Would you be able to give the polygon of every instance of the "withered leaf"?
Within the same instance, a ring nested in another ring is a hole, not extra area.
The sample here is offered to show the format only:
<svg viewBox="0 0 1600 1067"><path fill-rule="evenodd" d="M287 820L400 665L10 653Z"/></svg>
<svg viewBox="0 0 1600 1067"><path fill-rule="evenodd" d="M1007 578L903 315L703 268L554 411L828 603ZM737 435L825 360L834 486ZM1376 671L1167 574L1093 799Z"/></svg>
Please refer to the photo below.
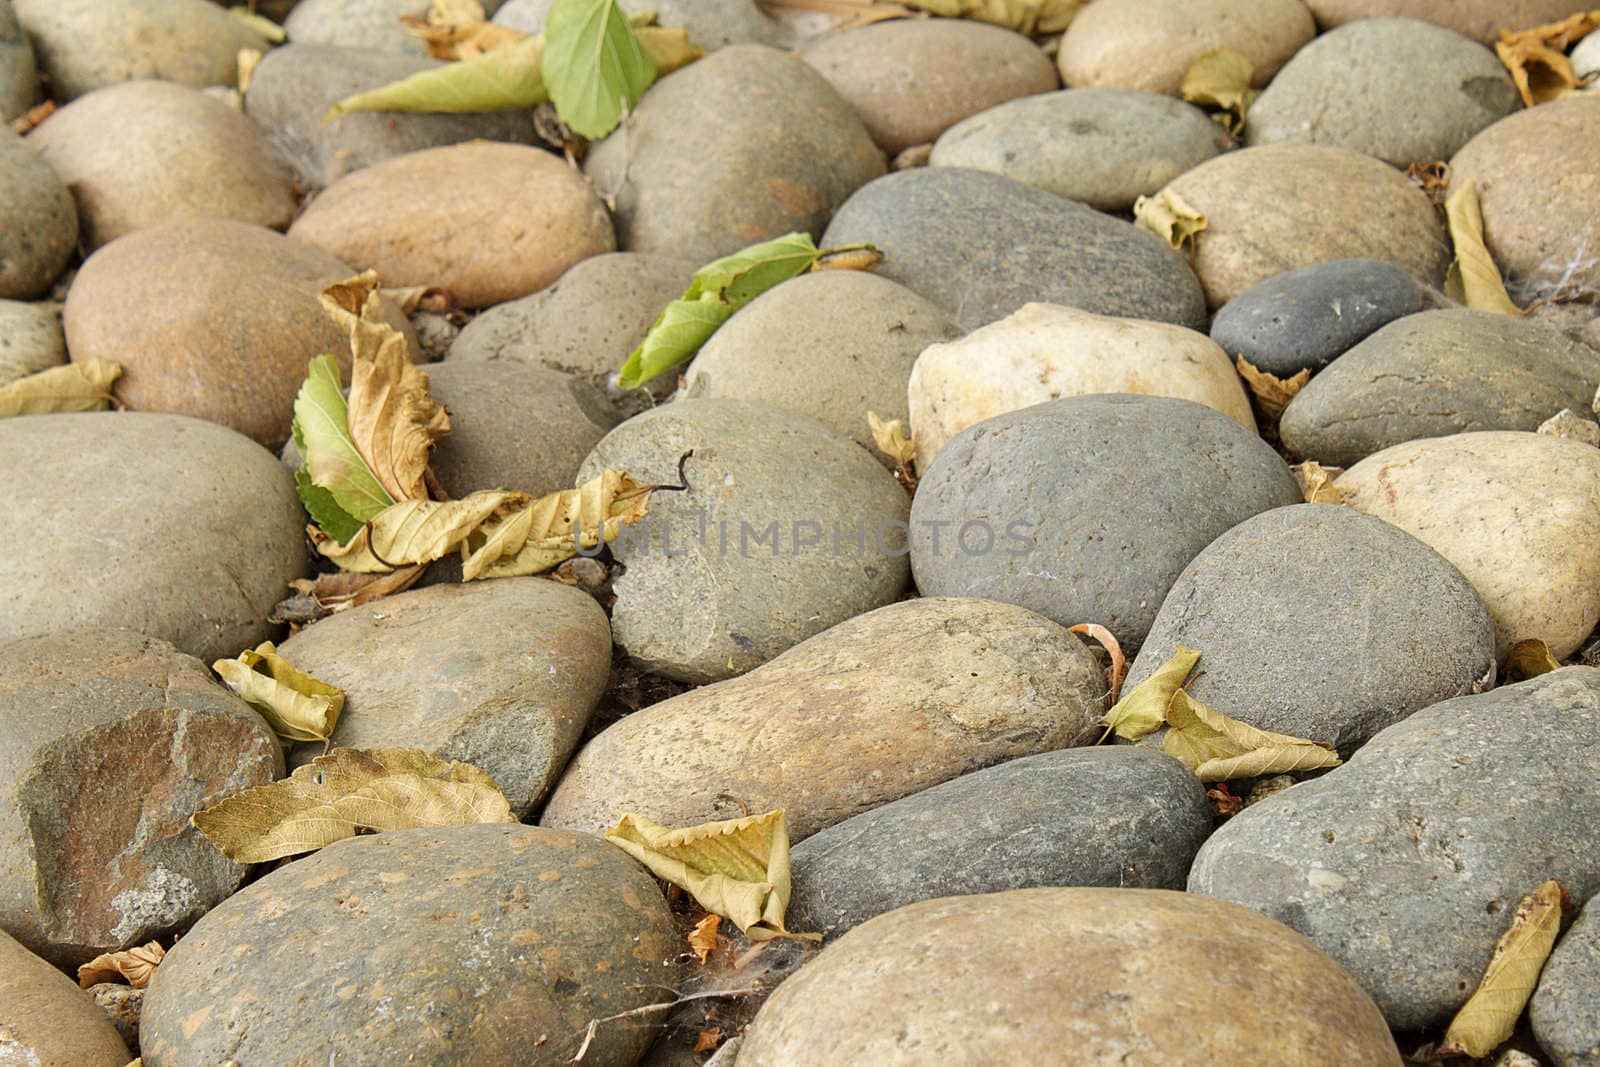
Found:
<svg viewBox="0 0 1600 1067"><path fill-rule="evenodd" d="M1290 468L1301 489L1304 500L1308 503L1346 505L1349 495L1335 485L1335 479L1344 472L1342 468L1324 466L1314 461L1306 461Z"/></svg>
<svg viewBox="0 0 1600 1067"><path fill-rule="evenodd" d="M915 445L912 436L904 430L903 419L885 420L870 410L867 415L870 432L878 450L893 461L897 469L909 472L914 471L915 457Z"/></svg>
<svg viewBox="0 0 1600 1067"><path fill-rule="evenodd" d="M1088 0L900 0L906 5L938 16L969 19L1001 25L1024 34L1048 34L1064 31L1077 12Z"/></svg>
<svg viewBox="0 0 1600 1067"><path fill-rule="evenodd" d="M1311 372L1309 368L1303 369L1287 379L1279 378L1254 366L1241 355L1236 357L1236 369L1245 382L1265 417L1271 422L1277 421L1290 401L1310 380Z"/></svg>
<svg viewBox="0 0 1600 1067"><path fill-rule="evenodd" d="M718 944L718 930L721 919L717 914L708 913L691 930L687 939L691 949L695 954L700 963L704 964Z"/></svg>
<svg viewBox="0 0 1600 1067"><path fill-rule="evenodd" d="M1334 767L1342 762L1332 748L1308 740L1262 730L1231 718L1196 701L1181 690L1174 694L1166 710L1167 733L1163 739L1162 751L1179 759L1205 783Z"/></svg>
<svg viewBox="0 0 1600 1067"><path fill-rule="evenodd" d="M292 742L327 742L333 732L345 702L344 691L297 669L279 654L272 642L264 642L253 650L247 650L234 659L219 659L211 666L229 687L256 710L279 737Z"/></svg>
<svg viewBox="0 0 1600 1067"><path fill-rule="evenodd" d="M1509 297L1498 269L1485 243L1483 215L1475 180L1467 179L1445 201L1446 214L1455 252L1446 280L1445 291L1452 298L1475 310L1518 316L1525 314Z"/></svg>
<svg viewBox="0 0 1600 1067"><path fill-rule="evenodd" d="M1260 94L1252 85L1254 70L1248 57L1233 49L1220 49L1203 55L1190 66L1182 79L1180 94L1185 101L1202 106L1219 109L1219 113L1213 116L1236 136L1243 131L1246 112Z"/></svg>
<svg viewBox="0 0 1600 1067"><path fill-rule="evenodd" d="M468 763L445 761L414 748L364 750L336 748L278 782L244 791L193 815L191 821L227 858L239 863L258 863L315 850L359 832L513 821L508 802L491 776Z"/></svg>
<svg viewBox="0 0 1600 1067"><path fill-rule="evenodd" d="M0 417L104 410L113 404L112 386L122 373L120 364L101 358L92 358L50 368L10 382L0 388Z"/></svg>
<svg viewBox="0 0 1600 1067"><path fill-rule="evenodd" d="M101 954L78 968L77 979L81 990L100 983L123 981L134 989L143 989L147 987L155 971L164 958L166 951L159 942L151 941L144 945L123 951Z"/></svg>
<svg viewBox="0 0 1600 1067"><path fill-rule="evenodd" d="M1186 243L1197 241L1197 235L1209 227L1205 216L1187 202L1171 188L1162 190L1153 196L1140 196L1134 204L1135 222L1159 236L1177 251Z"/></svg>
<svg viewBox="0 0 1600 1067"><path fill-rule="evenodd" d="M1097 624L1085 623L1073 625L1068 628L1071 633L1090 637L1105 649L1110 659L1108 686L1109 701L1114 705L1119 701L1121 687L1126 673L1126 660L1119 643L1110 630Z"/></svg>
<svg viewBox="0 0 1600 1067"><path fill-rule="evenodd" d="M789 843L784 810L780 809L763 814L678 829L669 828L637 814L626 814L603 836L664 880L687 890L706 911L730 919L754 942L782 936L820 938L818 934L792 934L785 928L784 919L791 892Z"/></svg>
<svg viewBox="0 0 1600 1067"><path fill-rule="evenodd" d="M1124 694L1111 708L1102 722L1125 740L1136 740L1156 731L1165 723L1169 704L1185 683L1202 655L1199 651L1177 646L1174 655L1148 678Z"/></svg>
<svg viewBox="0 0 1600 1067"><path fill-rule="evenodd" d="M1558 880L1549 879L1519 903L1508 930L1500 938L1475 992L1455 1015L1436 1054L1440 1057L1456 1055L1481 1058L1509 1039L1555 943L1560 924L1564 891Z"/></svg>
<svg viewBox="0 0 1600 1067"><path fill-rule="evenodd" d="M1518 31L1501 29L1494 51L1510 72L1525 105L1530 107L1553 100L1585 84L1575 71L1566 53L1570 46L1600 27L1600 9L1575 14L1563 20Z"/></svg>
<svg viewBox="0 0 1600 1067"><path fill-rule="evenodd" d="M1512 683L1524 681L1560 669L1562 665L1550 652L1544 641L1537 639L1525 639L1514 644L1508 655L1505 668L1507 680Z"/></svg>

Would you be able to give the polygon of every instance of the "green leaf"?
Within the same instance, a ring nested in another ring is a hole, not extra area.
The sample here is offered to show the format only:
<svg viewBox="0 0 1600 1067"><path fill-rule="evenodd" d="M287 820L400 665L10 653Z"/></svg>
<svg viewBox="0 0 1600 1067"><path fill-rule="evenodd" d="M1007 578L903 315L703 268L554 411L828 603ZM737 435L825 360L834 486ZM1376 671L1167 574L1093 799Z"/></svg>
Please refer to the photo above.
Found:
<svg viewBox="0 0 1600 1067"><path fill-rule="evenodd" d="M309 485L327 491L328 498L302 490L301 496L314 520L322 527L318 514L346 530L349 526L326 506L329 500L358 527L394 503L354 444L348 422L348 413L337 362L328 354L311 359L308 373L294 404L293 436L302 456L302 470ZM323 527L331 536L341 536L335 530Z"/></svg>
<svg viewBox="0 0 1600 1067"><path fill-rule="evenodd" d="M820 254L809 234L796 232L753 245L708 264L697 271L693 278L701 293L713 294L738 309L769 289L810 269Z"/></svg>
<svg viewBox="0 0 1600 1067"><path fill-rule="evenodd" d="M388 110L407 112L443 112L458 113L531 108L551 98L540 73L545 44L544 37L532 37L513 45L496 49L475 58L430 68L408 78L342 99L327 112L324 122L354 111Z"/></svg>
<svg viewBox="0 0 1600 1067"><path fill-rule="evenodd" d="M639 346L630 356L618 377L621 388L631 389L691 359L704 344L735 312L733 307L712 297L677 300L668 304Z"/></svg>
<svg viewBox="0 0 1600 1067"><path fill-rule="evenodd" d="M625 109L631 108L657 76L657 67L645 53L615 0L555 0L546 18L543 78L560 117L574 132L591 139L603 137L616 127Z"/></svg>
<svg viewBox="0 0 1600 1067"><path fill-rule="evenodd" d="M296 489L303 505L314 525L343 544L347 544L365 525L339 506L332 493L314 483L305 469L301 468L295 472Z"/></svg>

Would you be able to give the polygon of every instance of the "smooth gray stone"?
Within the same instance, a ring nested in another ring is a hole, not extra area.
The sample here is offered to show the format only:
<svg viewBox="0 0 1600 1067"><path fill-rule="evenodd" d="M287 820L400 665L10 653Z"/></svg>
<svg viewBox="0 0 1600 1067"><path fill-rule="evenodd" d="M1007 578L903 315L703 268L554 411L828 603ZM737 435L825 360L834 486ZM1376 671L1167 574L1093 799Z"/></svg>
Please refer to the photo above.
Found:
<svg viewBox="0 0 1600 1067"><path fill-rule="evenodd" d="M902 284L944 308L966 331L999 320L1029 302L1055 303L1107 315L1162 320L1203 330L1206 318L1205 301L1198 281L1183 258L1153 233L1040 189L997 174L963 168L927 167L893 173L865 185L839 208L822 239L827 247L870 241L887 254L878 274Z"/></svg>
<svg viewBox="0 0 1600 1067"><path fill-rule="evenodd" d="M293 43L370 49L423 56L428 54L421 38L408 32L401 20L403 16L425 17L431 5L431 0L300 0L282 23L289 39ZM501 6L501 0L480 0L487 14L494 15Z"/></svg>
<svg viewBox="0 0 1600 1067"><path fill-rule="evenodd" d="M1140 196L1151 195L1185 171L1220 153L1227 139L1221 127L1198 109L1165 94L1117 89L1072 89L1023 97L980 112L951 127L936 140L929 163L935 167L964 167L997 173L1104 211L1128 211Z"/></svg>
<svg viewBox="0 0 1600 1067"><path fill-rule="evenodd" d="M1504 430L1531 431L1564 408L1582 411L1590 405L1600 384L1600 354L1545 324L1494 313L1452 308L1419 313L1394 321L1341 355L1293 398L1280 419L1280 436L1289 453L1336 466L1347 466L1385 448L1413 440L1477 431Z"/></svg>
<svg viewBox="0 0 1600 1067"><path fill-rule="evenodd" d="M1385 261L1354 259L1316 264L1283 273L1250 288L1217 310L1209 336L1232 357L1242 357L1256 368L1286 379L1305 369L1316 371L1385 325L1401 317L1419 312L1427 306L1424 291L1410 275Z"/></svg>
<svg viewBox="0 0 1600 1067"><path fill-rule="evenodd" d="M1374 998L1394 1030L1425 1029L1445 1024L1473 992L1520 899L1550 877L1558 878L1575 900L1586 900L1600 890L1600 851L1594 847L1594 828L1600 821L1600 791L1591 786L1600 772L1600 669L1571 667L1482 695L1454 698L1419 712L1376 735L1345 765L1255 803L1220 827L1200 850L1190 875L1188 891L1235 901L1295 928L1345 967Z"/></svg>
<svg viewBox="0 0 1600 1067"><path fill-rule="evenodd" d="M620 9L629 14L655 13L660 26L686 28L692 43L705 50L710 51L734 44L753 43L785 46L791 35L783 24L767 15L753 0L619 0ZM546 15L554 0L507 0L494 16L493 21L533 34L543 33Z"/></svg>
<svg viewBox="0 0 1600 1067"><path fill-rule="evenodd" d="M317 190L353 171L405 153L478 139L530 144L537 140L530 112L512 110L463 114L434 114L383 112L353 112L324 123L324 116L333 105L346 98L442 65L438 60L378 50L291 44L270 50L256 67L244 100L245 113L266 128L299 171L304 187Z"/></svg>
<svg viewBox="0 0 1600 1067"><path fill-rule="evenodd" d="M1297 503L1253 516L1216 539L1189 564L1167 595L1124 685L1138 685L1183 647L1201 651L1200 673L1186 690L1203 704L1262 729L1331 744L1347 755L1379 730L1441 700L1471 692L1475 682L1488 683L1495 669L1495 633L1487 608L1466 578L1434 550L1391 524L1342 506Z"/></svg>
<svg viewBox="0 0 1600 1067"><path fill-rule="evenodd" d="M1130 656L1138 651L1169 589L1192 559L1221 534L1258 512L1301 501L1301 494L1282 459L1256 435L1211 408L1181 399L1108 393L1055 400L998 416L968 428L945 445L921 481L912 506L912 568L923 595L985 597L1025 606L1067 626L1092 622L1108 627Z"/></svg>
<svg viewBox="0 0 1600 1067"><path fill-rule="evenodd" d="M1345 147L1400 166L1448 159L1479 131L1522 107L1519 94L1505 67L1488 48L1449 29L1413 18L1371 18L1350 22L1326 32L1300 49L1277 73L1246 114L1246 143L1315 142ZM1404 90L1397 88L1396 77L1403 79Z"/></svg>
<svg viewBox="0 0 1600 1067"><path fill-rule="evenodd" d="M45 295L75 254L80 225L72 194L39 152L4 126L0 126L0 249L0 299L32 301Z"/></svg>
<svg viewBox="0 0 1600 1067"><path fill-rule="evenodd" d="M67 362L67 352L62 323L62 305L51 302L27 302L0 300L0 387L14 380Z"/></svg>
<svg viewBox="0 0 1600 1067"><path fill-rule="evenodd" d="M8 122L23 114L37 102L40 92L40 84L37 67L31 44L25 33L9 0L0 0L0 122Z"/></svg>
<svg viewBox="0 0 1600 1067"><path fill-rule="evenodd" d="M1043 886L1093 886L1182 889L1193 854L1212 830L1213 816L1202 785L1178 760L1146 748L1120 746L1067 749L1021 758L962 776L835 824L805 839L792 850L793 890L786 924L791 930L824 932L830 939L871 917L920 900Z"/></svg>
<svg viewBox="0 0 1600 1067"><path fill-rule="evenodd" d="M1592 898L1559 941L1544 968L1528 1007L1529 1021L1540 1046L1557 1067L1600 1067L1600 898Z"/></svg>

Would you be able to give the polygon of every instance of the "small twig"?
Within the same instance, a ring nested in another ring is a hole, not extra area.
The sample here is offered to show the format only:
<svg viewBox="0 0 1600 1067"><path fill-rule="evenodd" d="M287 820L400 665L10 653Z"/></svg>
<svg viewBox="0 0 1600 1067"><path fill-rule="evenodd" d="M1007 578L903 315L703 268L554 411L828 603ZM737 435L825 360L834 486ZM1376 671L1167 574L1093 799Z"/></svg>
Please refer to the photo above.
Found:
<svg viewBox="0 0 1600 1067"><path fill-rule="evenodd" d="M569 1062L576 1063L582 1061L590 1047L600 1025L609 1022L647 1015L653 1012L672 1009L682 1004L698 1000L738 996L760 992L755 988L728 990L717 990L679 996L676 1000L649 1005L605 1017L590 1020L585 1029L585 1037L577 1052Z"/></svg>

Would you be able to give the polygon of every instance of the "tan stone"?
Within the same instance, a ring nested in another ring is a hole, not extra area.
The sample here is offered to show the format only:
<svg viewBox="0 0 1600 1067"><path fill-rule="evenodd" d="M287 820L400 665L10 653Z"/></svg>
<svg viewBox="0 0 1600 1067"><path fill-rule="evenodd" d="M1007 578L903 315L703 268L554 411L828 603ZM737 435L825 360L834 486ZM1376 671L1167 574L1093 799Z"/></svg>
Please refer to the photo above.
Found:
<svg viewBox="0 0 1600 1067"><path fill-rule="evenodd" d="M1573 653L1600 621L1600 557L1593 549L1600 540L1600 450L1578 441L1529 432L1491 431L1412 441L1380 451L1349 468L1335 483L1353 507L1393 523L1444 556L1475 586L1495 622L1497 654L1503 659L1517 640L1542 639L1558 659Z"/></svg>
<svg viewBox="0 0 1600 1067"><path fill-rule="evenodd" d="M65 975L0 931L0 1061L33 1067L124 1067L132 1057L114 1026L92 999Z"/></svg>
<svg viewBox="0 0 1600 1067"><path fill-rule="evenodd" d="M932 141L957 121L1015 98L1053 90L1059 87L1053 64L1029 38L1000 27L962 19L891 20L816 38L799 49L798 54L819 71L860 114L875 142L889 154Z"/></svg>
<svg viewBox="0 0 1600 1067"><path fill-rule="evenodd" d="M1026 755L1095 741L1106 692L1093 654L1069 631L1024 608L978 599L926 598L897 603L849 620L804 642L749 674L691 691L631 715L599 734L576 756L543 811L542 825L590 831L611 826L623 812L639 813L670 825L689 825L784 807L792 840L972 770Z"/></svg>
<svg viewBox="0 0 1600 1067"><path fill-rule="evenodd" d="M1057 61L1067 87L1113 87L1177 94L1185 73L1196 59L1217 49L1231 49L1246 55L1253 64L1255 85L1265 85L1275 71L1317 32L1312 17L1301 0L1097 0L1078 13L1062 38Z"/></svg>
<svg viewBox="0 0 1600 1067"><path fill-rule="evenodd" d="M1498 267L1507 276L1514 293L1526 303L1556 294L1593 296L1600 287L1600 143L1600 96L1565 98L1512 114L1482 131L1458 151L1450 162L1452 191L1468 180L1476 181L1484 218L1485 238Z"/></svg>
<svg viewBox="0 0 1600 1067"><path fill-rule="evenodd" d="M1490 45L1495 41L1501 28L1522 29L1558 20L1575 13L1593 9L1591 0L1305 0L1320 26L1326 29L1359 19L1388 16L1416 18L1446 27Z"/></svg>
<svg viewBox="0 0 1600 1067"><path fill-rule="evenodd" d="M581 173L550 152L526 146L486 142L471 142L409 153L368 167L336 182L315 199L290 229L290 236L328 252L359 269L376 268L387 286L431 285L446 288L465 307L483 307L524 296L548 286L579 261L615 249L615 239L607 210Z"/></svg>
<svg viewBox="0 0 1600 1067"><path fill-rule="evenodd" d="M1195 1064L1338 1064L1399 1067L1402 1060L1379 1010L1345 970L1295 931L1239 905L1165 889L1041 888L925 901L876 917L845 935L778 988L748 1029L736 1062L741 1067L784 1067L823 1064L921 1065L929 1063L1072 1064L1076 1067L1184 1067Z"/></svg>
<svg viewBox="0 0 1600 1067"><path fill-rule="evenodd" d="M353 273L343 262L317 249L264 228L233 220L189 219L146 228L114 241L91 256L77 275L65 306L64 321L69 351L78 362L99 356L119 362L125 370L114 392L131 409L185 414L228 426L275 450L289 437L294 398L304 378L308 360L319 353L335 353L348 370L348 337L329 319L317 300L322 288Z"/></svg>
<svg viewBox="0 0 1600 1067"><path fill-rule="evenodd" d="M108 86L79 98L51 116L28 139L67 184L76 201L85 244L92 250L132 230L188 216L233 218L276 229L287 226L297 209L292 169L261 128L237 110L203 92L169 82L137 81Z"/></svg>
<svg viewBox="0 0 1600 1067"><path fill-rule="evenodd" d="M919 470L925 472L946 441L969 426L1004 413L1062 397L1106 393L1134 393L1181 398L1205 404L1254 431L1256 426L1247 395L1227 354L1205 335L1173 324L1106 316L1057 305L1034 303L957 341L931 345L920 354L910 376L908 395Z"/></svg>
<svg viewBox="0 0 1600 1067"><path fill-rule="evenodd" d="M1451 254L1439 217L1426 195L1399 171L1373 158L1345 149L1322 145L1286 144L1254 147L1223 154L1181 175L1166 186L1207 218L1208 227L1197 236L1194 265L1211 307L1218 307L1255 284L1290 270L1332 260L1364 258L1389 262L1428 284L1440 284Z"/></svg>

